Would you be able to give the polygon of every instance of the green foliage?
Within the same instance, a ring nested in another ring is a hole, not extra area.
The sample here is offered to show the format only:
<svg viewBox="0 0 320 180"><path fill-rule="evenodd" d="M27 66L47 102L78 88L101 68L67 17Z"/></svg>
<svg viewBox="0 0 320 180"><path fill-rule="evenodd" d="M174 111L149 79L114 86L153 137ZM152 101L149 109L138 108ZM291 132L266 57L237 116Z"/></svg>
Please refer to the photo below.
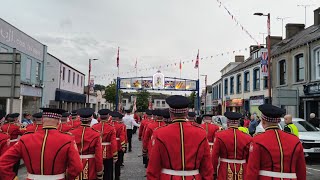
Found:
<svg viewBox="0 0 320 180"><path fill-rule="evenodd" d="M139 91L137 94L137 97L136 102L137 110L141 112L147 109L148 108L149 100L150 93L148 91L142 90L143 91Z"/></svg>
<svg viewBox="0 0 320 180"><path fill-rule="evenodd" d="M116 103L116 84L114 83L110 84L105 88L105 94L104 96L107 102L112 103L114 106ZM119 91L119 97L121 97L120 94L121 96L121 91Z"/></svg>
<svg viewBox="0 0 320 180"><path fill-rule="evenodd" d="M101 91L106 89L107 88L103 85L97 84L95 84L94 89L95 91L100 90Z"/></svg>
<svg viewBox="0 0 320 180"><path fill-rule="evenodd" d="M188 96L189 102L190 100L189 104L189 108L194 108L195 99L197 98L196 92L194 91Z"/></svg>

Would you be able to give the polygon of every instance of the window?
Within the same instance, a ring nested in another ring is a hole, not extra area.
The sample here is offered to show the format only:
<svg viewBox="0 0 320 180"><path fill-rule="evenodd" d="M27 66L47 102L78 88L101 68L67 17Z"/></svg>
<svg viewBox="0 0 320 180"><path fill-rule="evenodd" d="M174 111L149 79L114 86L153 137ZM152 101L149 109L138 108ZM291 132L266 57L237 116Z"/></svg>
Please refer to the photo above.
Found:
<svg viewBox="0 0 320 180"><path fill-rule="evenodd" d="M162 101L162 107L165 107L165 101Z"/></svg>
<svg viewBox="0 0 320 180"><path fill-rule="evenodd" d="M77 86L79 86L79 74L77 74Z"/></svg>
<svg viewBox="0 0 320 180"><path fill-rule="evenodd" d="M281 60L280 62L279 60L279 85L285 85L286 83L286 62L285 60Z"/></svg>
<svg viewBox="0 0 320 180"><path fill-rule="evenodd" d="M31 78L31 74L32 60L29 58L27 58L26 61L26 71L24 72L26 72L25 76L27 80L30 80Z"/></svg>
<svg viewBox="0 0 320 180"><path fill-rule="evenodd" d="M244 73L244 91L247 91L245 92L250 91L250 72L248 71Z"/></svg>
<svg viewBox="0 0 320 180"><path fill-rule="evenodd" d="M83 85L83 76L81 76L81 88Z"/></svg>
<svg viewBox="0 0 320 180"><path fill-rule="evenodd" d="M257 68L253 70L253 90L260 90L260 70L261 69Z"/></svg>
<svg viewBox="0 0 320 180"><path fill-rule="evenodd" d="M41 66L41 64L40 63L36 63L36 72L35 70L36 82L38 82L39 84L40 80Z"/></svg>
<svg viewBox="0 0 320 180"><path fill-rule="evenodd" d="M238 94L242 92L242 81L241 77L242 79L241 74L240 74L238 75L237 76L237 92Z"/></svg>
<svg viewBox="0 0 320 180"><path fill-rule="evenodd" d="M303 54L298 54L300 55L295 56L295 70L296 76L295 78L296 82L300 82L304 81L305 77L304 62L304 58Z"/></svg>
<svg viewBox="0 0 320 180"><path fill-rule="evenodd" d="M319 47L316 51L315 49L315 56L316 70L316 79L320 79L320 49Z"/></svg>
<svg viewBox="0 0 320 180"><path fill-rule="evenodd" d="M123 107L126 106L126 100L122 100L122 105Z"/></svg>
<svg viewBox="0 0 320 180"><path fill-rule="evenodd" d="M268 88L268 77L264 77L264 89Z"/></svg>
<svg viewBox="0 0 320 180"><path fill-rule="evenodd" d="M222 94L221 83L219 85L219 91L218 89L219 93L217 94L219 94L218 98L221 99L222 98Z"/></svg>
<svg viewBox="0 0 320 180"><path fill-rule="evenodd" d="M0 47L0 53L7 53L8 51L8 49L3 47Z"/></svg>
<svg viewBox="0 0 320 180"><path fill-rule="evenodd" d="M68 81L70 84L71 74L71 70L68 70Z"/></svg>
<svg viewBox="0 0 320 180"><path fill-rule="evenodd" d="M230 77L230 94L234 94L234 77Z"/></svg>
<svg viewBox="0 0 320 180"><path fill-rule="evenodd" d="M160 107L160 101L156 101L156 107Z"/></svg>
<svg viewBox="0 0 320 180"><path fill-rule="evenodd" d="M62 79L64 82L65 78L65 67L63 67L62 74Z"/></svg>
<svg viewBox="0 0 320 180"><path fill-rule="evenodd" d="M73 84L75 84L75 72L73 72Z"/></svg>
<svg viewBox="0 0 320 180"><path fill-rule="evenodd" d="M225 79L224 82L224 94L227 95L228 93L228 79Z"/></svg>

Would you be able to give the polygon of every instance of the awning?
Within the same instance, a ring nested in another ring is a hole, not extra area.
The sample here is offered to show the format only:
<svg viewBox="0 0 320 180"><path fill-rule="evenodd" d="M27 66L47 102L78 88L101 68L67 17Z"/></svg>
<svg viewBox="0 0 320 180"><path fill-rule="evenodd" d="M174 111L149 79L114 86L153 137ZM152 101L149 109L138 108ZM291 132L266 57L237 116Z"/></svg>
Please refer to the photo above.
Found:
<svg viewBox="0 0 320 180"><path fill-rule="evenodd" d="M86 95L77 93L64 90L58 89L56 89L55 97L55 101L62 101L71 102L82 103L86 103Z"/></svg>

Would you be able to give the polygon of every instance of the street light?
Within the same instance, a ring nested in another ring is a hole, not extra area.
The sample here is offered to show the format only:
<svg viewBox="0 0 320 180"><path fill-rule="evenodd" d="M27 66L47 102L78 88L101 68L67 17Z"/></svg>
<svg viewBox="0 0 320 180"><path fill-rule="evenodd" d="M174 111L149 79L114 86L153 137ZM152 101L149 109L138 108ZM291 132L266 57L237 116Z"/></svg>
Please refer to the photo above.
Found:
<svg viewBox="0 0 320 180"><path fill-rule="evenodd" d="M271 46L270 41L271 37L270 39L271 34L270 27L270 13L266 14L260 13L255 13L252 15L261 16L267 16L267 21L268 37L267 41L268 57L268 88L269 104L273 103L272 102L271 91L271 78L270 74L271 66L270 67L271 61Z"/></svg>
<svg viewBox="0 0 320 180"><path fill-rule="evenodd" d="M90 85L90 81L91 67L91 61L95 61L99 59L89 59L89 67L88 80L87 95L87 102L89 105L89 101L90 87L89 89Z"/></svg>
<svg viewBox="0 0 320 180"><path fill-rule="evenodd" d="M206 114L206 106L207 102L206 104L207 92L207 75L200 75L205 77L205 97L204 108L205 106L204 110L204 114Z"/></svg>

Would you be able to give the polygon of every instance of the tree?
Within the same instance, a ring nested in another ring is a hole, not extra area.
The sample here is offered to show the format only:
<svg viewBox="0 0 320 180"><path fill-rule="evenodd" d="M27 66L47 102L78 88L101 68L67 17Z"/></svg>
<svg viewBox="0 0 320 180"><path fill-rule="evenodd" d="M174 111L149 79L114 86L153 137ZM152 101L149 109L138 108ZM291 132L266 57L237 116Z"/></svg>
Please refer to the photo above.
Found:
<svg viewBox="0 0 320 180"><path fill-rule="evenodd" d="M114 106L116 103L116 84L114 83L110 84L105 88L105 93L104 98L105 98L107 102L112 103ZM120 90L118 95L120 98L121 91Z"/></svg>
<svg viewBox="0 0 320 180"><path fill-rule="evenodd" d="M149 92L145 90L140 90L142 91L138 91L137 96L136 102L137 110L138 111L143 112L141 111L145 111L148 108L149 104L149 98L150 94Z"/></svg>
<svg viewBox="0 0 320 180"><path fill-rule="evenodd" d="M194 106L195 100L197 96L195 91L194 91L188 96L189 102L190 100L189 104L189 108L194 108Z"/></svg>
<svg viewBox="0 0 320 180"><path fill-rule="evenodd" d="M106 89L107 88L103 85L97 84L95 84L94 89L95 91L100 90L101 91Z"/></svg>

